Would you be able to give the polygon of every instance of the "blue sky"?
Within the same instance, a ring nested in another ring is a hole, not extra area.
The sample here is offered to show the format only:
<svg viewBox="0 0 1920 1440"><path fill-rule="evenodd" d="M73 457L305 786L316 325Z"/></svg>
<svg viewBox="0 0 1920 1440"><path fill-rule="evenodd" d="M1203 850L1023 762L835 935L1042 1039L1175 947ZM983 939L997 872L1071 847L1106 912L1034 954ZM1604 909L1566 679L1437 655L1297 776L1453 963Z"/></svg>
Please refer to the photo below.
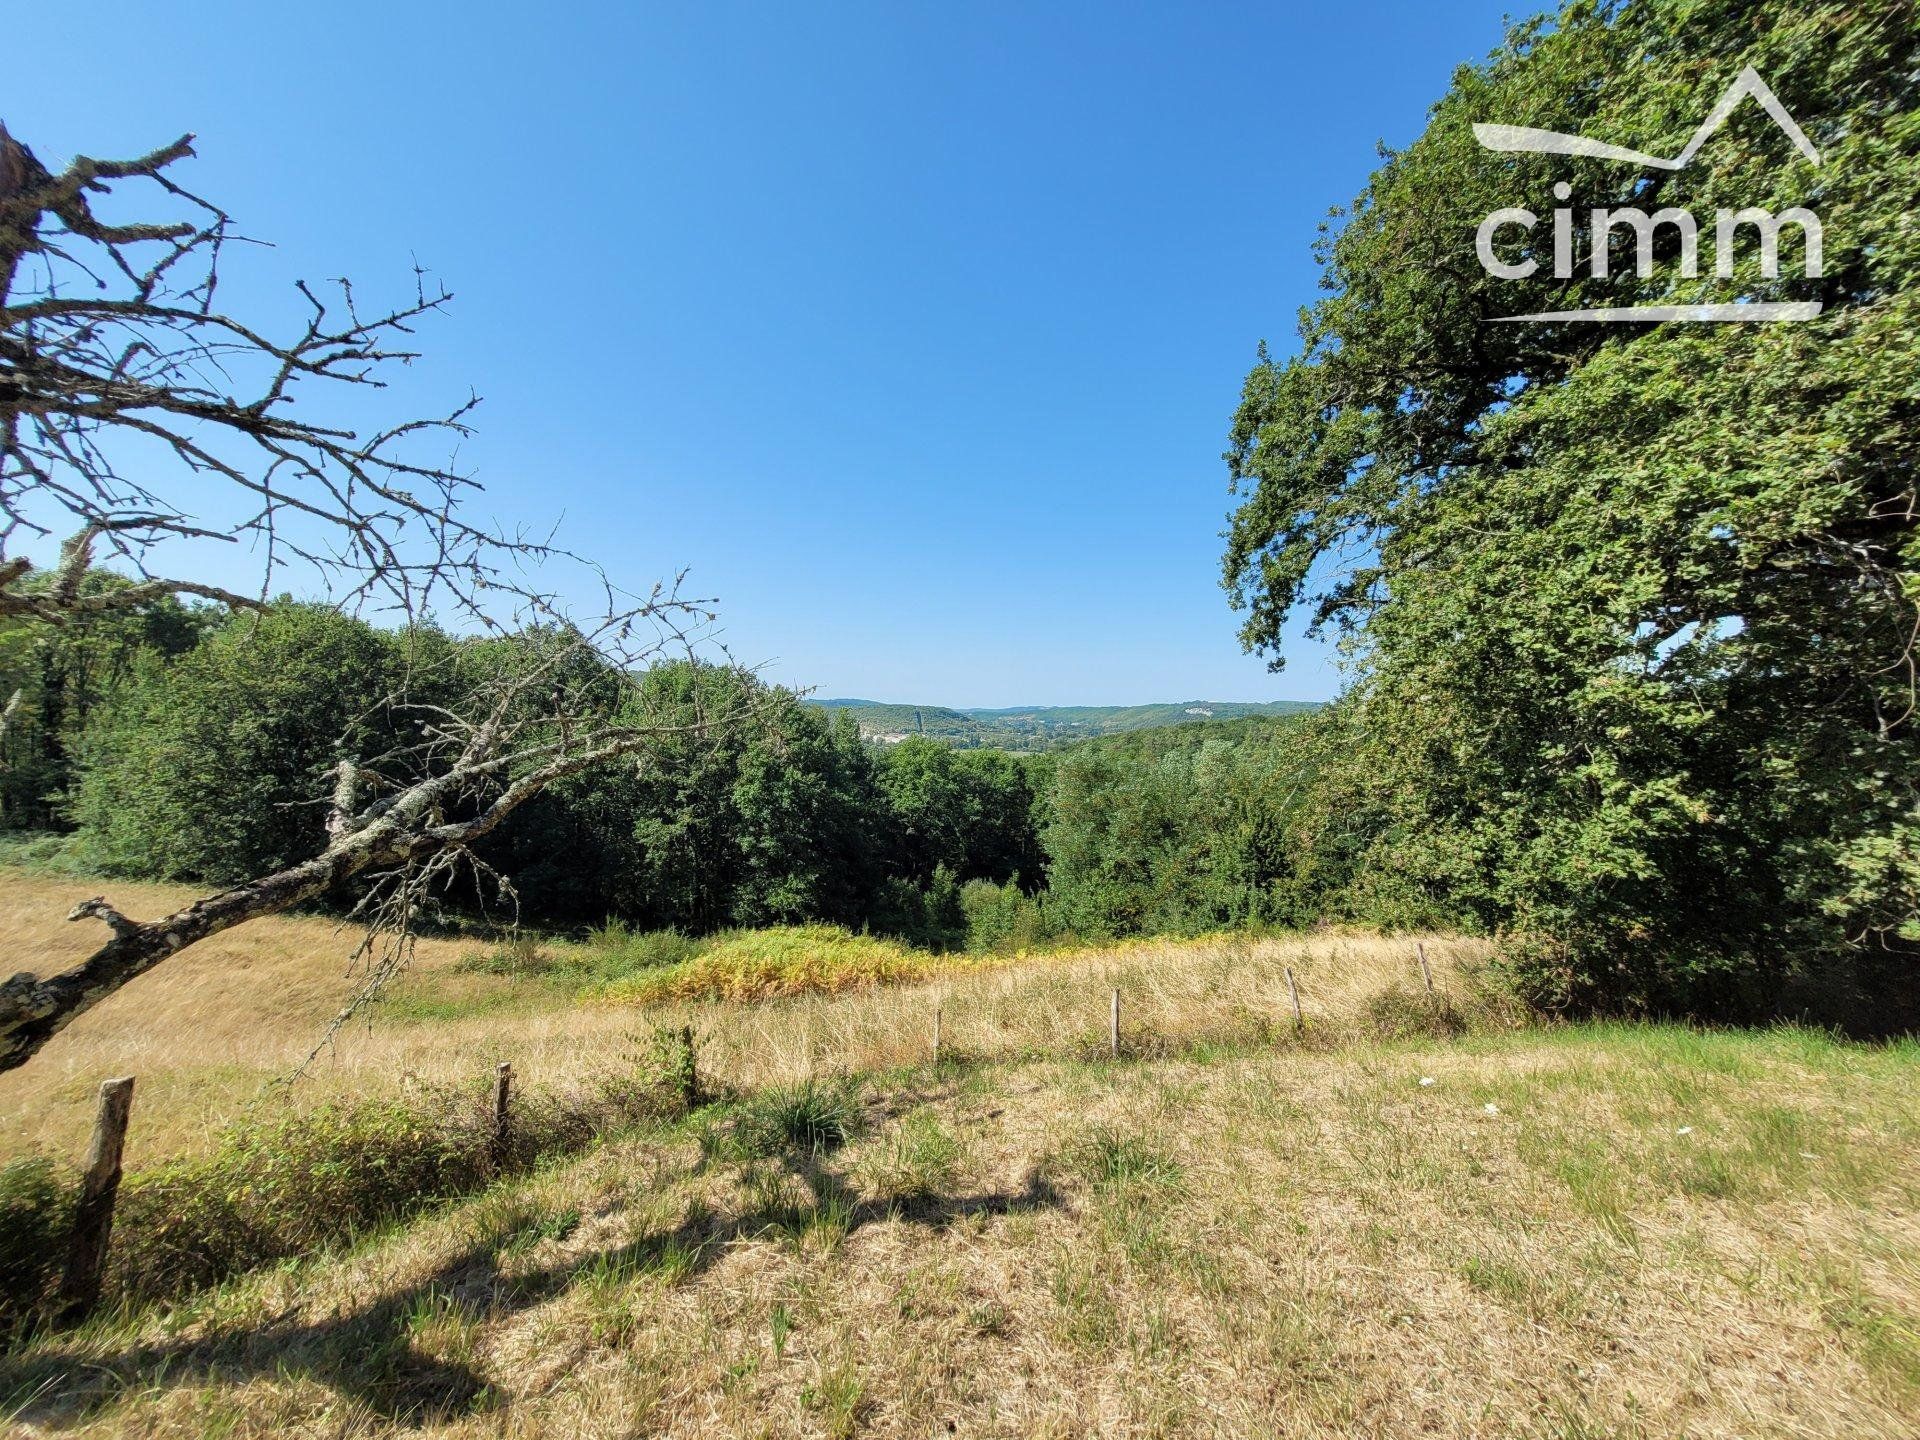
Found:
<svg viewBox="0 0 1920 1440"><path fill-rule="evenodd" d="M481 507L509 522L562 518L562 536L633 587L684 566L696 591L719 597L730 652L822 695L973 705L1327 697L1339 683L1326 650L1297 640L1282 675L1240 651L1217 569L1229 499L1219 451L1257 340L1292 349L1296 309L1317 294L1309 246L1328 207L1350 200L1375 162L1375 141L1410 141L1456 66L1498 43L1502 3L1314 5L334 5L182 4L162 24L149 5L17 5L9 14L0 117L45 159L139 153L190 129L200 137L188 178L276 248L232 257L228 308L283 313L292 279L350 274L365 293L401 295L415 256L457 293L398 397L418 414L479 391L479 433L460 456L488 487Z"/></svg>

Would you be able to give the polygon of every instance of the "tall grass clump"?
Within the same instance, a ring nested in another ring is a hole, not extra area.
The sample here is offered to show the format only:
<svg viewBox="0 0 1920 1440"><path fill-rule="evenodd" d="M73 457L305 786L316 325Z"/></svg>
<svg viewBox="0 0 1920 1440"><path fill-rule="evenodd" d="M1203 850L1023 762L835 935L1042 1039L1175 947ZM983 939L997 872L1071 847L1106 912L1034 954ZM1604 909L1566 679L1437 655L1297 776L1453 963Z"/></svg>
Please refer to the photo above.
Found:
<svg viewBox="0 0 1920 1440"><path fill-rule="evenodd" d="M458 971L519 979L548 975L555 969L557 962L551 951L532 935L518 932L504 938L488 949L463 957L455 967Z"/></svg>
<svg viewBox="0 0 1920 1440"><path fill-rule="evenodd" d="M476 1091L473 1097L358 1100L236 1124L222 1135L212 1152L130 1175L121 1188L105 1289L110 1296L137 1303L176 1296L261 1264L331 1247L444 1199L481 1188L494 1173Z"/></svg>
<svg viewBox="0 0 1920 1440"><path fill-rule="evenodd" d="M671 928L637 932L622 921L612 920L588 935L578 954L578 966L596 981L603 983L662 970L685 963L701 951L703 942Z"/></svg>
<svg viewBox="0 0 1920 1440"><path fill-rule="evenodd" d="M809 1079L794 1085L772 1088L753 1096L713 1126L702 1137L703 1150L709 1158L739 1160L767 1158L784 1154L821 1155L840 1148L863 1128L865 1119L858 1084L845 1080Z"/></svg>

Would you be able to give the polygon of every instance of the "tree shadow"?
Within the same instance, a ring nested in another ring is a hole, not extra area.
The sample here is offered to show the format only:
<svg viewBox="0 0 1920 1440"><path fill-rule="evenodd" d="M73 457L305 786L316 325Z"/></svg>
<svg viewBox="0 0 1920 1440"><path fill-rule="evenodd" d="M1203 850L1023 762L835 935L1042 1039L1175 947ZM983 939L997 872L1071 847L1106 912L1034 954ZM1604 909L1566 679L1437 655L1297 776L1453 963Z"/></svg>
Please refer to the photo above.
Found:
<svg viewBox="0 0 1920 1440"><path fill-rule="evenodd" d="M823 1213L844 1217L847 1232L885 1218L938 1229L966 1217L1002 1215L1063 1206L1063 1198L1038 1170L1016 1188L955 1195L931 1195L889 1204L859 1198L819 1155L780 1157L787 1172L803 1179L812 1190L813 1205L762 1204L728 1216L705 1212L627 1243L530 1270L502 1265L507 1236L478 1240L418 1281L367 1305L318 1320L294 1321L289 1313L189 1339L139 1342L105 1355L84 1342L0 1357L0 1416L52 1429L77 1425L122 1397L210 1381L238 1384L258 1377L311 1378L392 1423L409 1427L441 1422L500 1401L473 1367L422 1351L415 1332L442 1314L466 1323L511 1317L602 1277L621 1282L652 1273L688 1279L706 1271L734 1240L798 1236Z"/></svg>

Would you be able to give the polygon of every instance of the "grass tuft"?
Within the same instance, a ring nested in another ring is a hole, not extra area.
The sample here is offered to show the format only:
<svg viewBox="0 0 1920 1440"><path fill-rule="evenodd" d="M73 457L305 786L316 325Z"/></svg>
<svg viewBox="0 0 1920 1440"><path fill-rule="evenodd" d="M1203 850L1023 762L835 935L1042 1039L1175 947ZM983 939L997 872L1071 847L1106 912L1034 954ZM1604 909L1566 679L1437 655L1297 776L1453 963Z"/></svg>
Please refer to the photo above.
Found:
<svg viewBox="0 0 1920 1440"><path fill-rule="evenodd" d="M959 1169L960 1145L932 1112L922 1109L910 1115L872 1151L862 1157L859 1169L872 1194L886 1204L900 1204L935 1196L950 1187Z"/></svg>
<svg viewBox="0 0 1920 1440"><path fill-rule="evenodd" d="M790 1154L815 1155L835 1151L859 1132L864 1122L858 1082L843 1080L825 1081L809 1079L794 1085L775 1087L756 1094L711 1119L700 1134L703 1155L709 1160L745 1162Z"/></svg>
<svg viewBox="0 0 1920 1440"><path fill-rule="evenodd" d="M1181 1169L1177 1163L1144 1139L1106 1128L1093 1130L1076 1148L1075 1157L1079 1171L1097 1187L1119 1187L1133 1184L1172 1185L1181 1179Z"/></svg>

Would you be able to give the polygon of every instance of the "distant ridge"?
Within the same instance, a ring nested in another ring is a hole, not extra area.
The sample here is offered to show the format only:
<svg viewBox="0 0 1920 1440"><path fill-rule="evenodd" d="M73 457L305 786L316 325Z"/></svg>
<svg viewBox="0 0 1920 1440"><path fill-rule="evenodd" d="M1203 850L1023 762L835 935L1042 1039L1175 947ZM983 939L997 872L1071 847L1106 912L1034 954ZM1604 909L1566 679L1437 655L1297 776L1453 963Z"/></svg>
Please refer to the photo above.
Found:
<svg viewBox="0 0 1920 1440"><path fill-rule="evenodd" d="M1096 736L1208 720L1224 720L1252 716L1282 716L1316 710L1321 702L1301 701L1238 702L1197 700L1125 706L952 707L890 703L850 697L810 700L821 709L853 711L862 734L893 743L910 736L923 736L965 748L992 747L1020 750L1039 750Z"/></svg>

